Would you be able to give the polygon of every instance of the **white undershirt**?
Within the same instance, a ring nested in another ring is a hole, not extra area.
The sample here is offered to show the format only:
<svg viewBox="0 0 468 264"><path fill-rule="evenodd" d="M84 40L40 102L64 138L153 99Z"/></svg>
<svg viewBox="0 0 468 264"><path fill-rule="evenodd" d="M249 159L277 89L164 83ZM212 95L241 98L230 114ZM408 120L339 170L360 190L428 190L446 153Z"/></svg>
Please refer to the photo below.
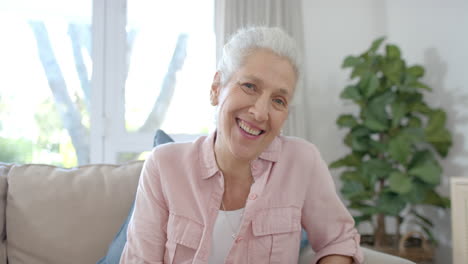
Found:
<svg viewBox="0 0 468 264"><path fill-rule="evenodd" d="M225 259L229 252L233 244L234 240L232 236L233 233L237 234L241 223L244 208L232 211L225 211L219 210L218 215L216 219L213 231L211 253L207 263L211 264L217 264L224 263ZM225 219L227 214L228 219L229 220ZM232 232L234 228L235 232Z"/></svg>

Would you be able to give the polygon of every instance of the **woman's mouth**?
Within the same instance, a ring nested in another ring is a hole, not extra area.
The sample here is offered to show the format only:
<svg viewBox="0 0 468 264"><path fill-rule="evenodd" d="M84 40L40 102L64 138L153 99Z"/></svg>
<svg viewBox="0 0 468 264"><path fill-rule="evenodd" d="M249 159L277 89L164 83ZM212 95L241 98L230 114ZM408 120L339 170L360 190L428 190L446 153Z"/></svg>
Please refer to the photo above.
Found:
<svg viewBox="0 0 468 264"><path fill-rule="evenodd" d="M252 136L259 136L259 135L264 133L265 131L263 130L254 128L248 125L247 123L240 119L237 119L237 123L238 125L243 131Z"/></svg>

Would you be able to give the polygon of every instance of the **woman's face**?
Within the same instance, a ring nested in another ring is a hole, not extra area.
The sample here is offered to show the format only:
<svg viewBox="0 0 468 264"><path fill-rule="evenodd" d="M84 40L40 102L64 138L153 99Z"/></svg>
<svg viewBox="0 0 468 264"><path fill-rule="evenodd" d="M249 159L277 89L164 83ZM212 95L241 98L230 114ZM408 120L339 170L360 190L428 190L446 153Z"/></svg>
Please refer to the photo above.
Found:
<svg viewBox="0 0 468 264"><path fill-rule="evenodd" d="M259 156L270 144L279 133L288 115L289 105L293 96L297 77L292 65L287 59L280 57L268 50L260 49L255 51L246 58L244 64L233 74L225 85L221 86L219 73L216 73L211 92L212 105L218 105L218 115L216 149L220 149L224 152L228 152L238 159L251 161Z"/></svg>

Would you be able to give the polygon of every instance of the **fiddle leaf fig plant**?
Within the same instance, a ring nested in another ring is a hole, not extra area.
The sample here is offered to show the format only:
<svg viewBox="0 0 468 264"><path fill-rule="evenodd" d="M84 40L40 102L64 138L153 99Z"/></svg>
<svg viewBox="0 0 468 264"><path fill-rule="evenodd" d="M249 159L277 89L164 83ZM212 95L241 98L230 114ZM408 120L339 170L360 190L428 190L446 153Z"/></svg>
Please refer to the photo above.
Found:
<svg viewBox="0 0 468 264"><path fill-rule="evenodd" d="M430 107L424 100L424 94L432 90L420 80L426 72L421 65L407 65L398 46L390 44L381 47L385 39L382 37L374 41L369 49L358 56L349 56L345 58L342 67L351 70L351 84L347 85L341 93L340 97L357 105L358 111L340 115L336 122L339 128L348 130L343 142L350 149L348 154L330 164L330 168L342 168L341 176L342 186L341 193L349 202L349 207L359 214L355 217L356 223L369 222L374 228L375 246L382 246L386 234L385 221L386 216L396 217L398 238L402 222L411 219L432 239L432 222L413 209L417 205L430 205L443 208L450 207L449 199L440 195L436 190L441 180L442 169L436 157L446 157L452 144L452 135L446 127L446 113L443 109Z"/></svg>

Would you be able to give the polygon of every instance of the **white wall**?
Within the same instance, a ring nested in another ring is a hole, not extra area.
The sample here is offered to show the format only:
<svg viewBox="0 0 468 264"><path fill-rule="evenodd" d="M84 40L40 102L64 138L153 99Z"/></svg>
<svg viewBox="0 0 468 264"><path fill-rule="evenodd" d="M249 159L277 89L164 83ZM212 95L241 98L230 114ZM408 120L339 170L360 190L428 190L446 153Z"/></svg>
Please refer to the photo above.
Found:
<svg viewBox="0 0 468 264"><path fill-rule="evenodd" d="M308 89L306 93L308 104L308 139L319 147L326 161L330 162L340 157L348 151L342 142L345 131L339 131L334 123L339 114L355 109L351 104L346 103L339 98L339 94L345 85L349 84L348 73L340 68L342 61L347 55L358 54L368 48L371 42L378 37L386 35L389 42L399 45L405 58L409 64L422 64L426 69L425 82L435 91L426 98L432 106L439 106L445 109L448 115L448 126L454 137L454 144L447 159L442 162L444 169L444 179L439 191L449 197L449 176L468 176L468 138L464 135L468 133L468 0L390 0L386 1L366 0L303 0L303 10L305 41L306 82ZM437 254L437 263L451 263L451 242L450 211L425 209L435 222L435 231L440 243Z"/></svg>

